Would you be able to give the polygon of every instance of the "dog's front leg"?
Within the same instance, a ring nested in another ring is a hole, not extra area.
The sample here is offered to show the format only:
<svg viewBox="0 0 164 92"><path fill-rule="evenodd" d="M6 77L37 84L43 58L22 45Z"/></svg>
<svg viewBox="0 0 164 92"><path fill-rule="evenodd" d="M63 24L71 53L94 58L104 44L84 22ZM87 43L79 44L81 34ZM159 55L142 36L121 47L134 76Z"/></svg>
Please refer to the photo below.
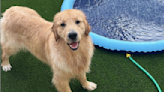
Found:
<svg viewBox="0 0 164 92"><path fill-rule="evenodd" d="M79 75L78 74L77 78L81 83L82 87L85 89L86 89L90 91L95 90L97 88L97 84L93 83L94 82L87 81L86 74L87 73L83 73Z"/></svg>
<svg viewBox="0 0 164 92"><path fill-rule="evenodd" d="M54 77L52 81L54 84L58 92L72 92L69 85L69 79L65 79L60 77L55 77L57 78Z"/></svg>

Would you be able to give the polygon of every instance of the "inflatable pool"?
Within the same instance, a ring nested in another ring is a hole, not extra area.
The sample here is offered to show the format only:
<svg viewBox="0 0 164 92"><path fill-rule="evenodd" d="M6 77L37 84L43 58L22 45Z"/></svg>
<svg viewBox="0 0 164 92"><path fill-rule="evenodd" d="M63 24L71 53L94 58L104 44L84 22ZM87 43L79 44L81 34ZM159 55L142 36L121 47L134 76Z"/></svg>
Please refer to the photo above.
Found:
<svg viewBox="0 0 164 92"><path fill-rule="evenodd" d="M164 1L160 0L132 0L81 0L64 0L61 9L61 11L68 9L79 9L83 11L86 15L88 21L92 28L90 35L95 45L108 49L120 51L142 52L145 52L160 51L164 50Z"/></svg>

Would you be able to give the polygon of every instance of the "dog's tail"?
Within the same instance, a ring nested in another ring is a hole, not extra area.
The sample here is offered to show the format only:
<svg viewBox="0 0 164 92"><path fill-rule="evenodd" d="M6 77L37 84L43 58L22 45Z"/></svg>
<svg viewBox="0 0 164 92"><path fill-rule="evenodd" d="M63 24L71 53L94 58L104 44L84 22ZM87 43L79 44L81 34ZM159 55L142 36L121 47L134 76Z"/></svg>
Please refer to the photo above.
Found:
<svg viewBox="0 0 164 92"><path fill-rule="evenodd" d="M1 28L2 30L1 26L2 22L1 22L3 18L1 13L0 24L0 45L1 43Z"/></svg>
<svg viewBox="0 0 164 92"><path fill-rule="evenodd" d="M1 25L2 23L1 22L3 18L2 15L4 14L1 14L0 23L0 41L1 39ZM1 44L1 40L0 42Z"/></svg>
<svg viewBox="0 0 164 92"><path fill-rule="evenodd" d="M0 23L0 43L2 46L3 42L7 41L6 40L5 35L4 33L4 29L3 26L5 22L4 19L4 18L3 16L2 18L3 14L1 14Z"/></svg>

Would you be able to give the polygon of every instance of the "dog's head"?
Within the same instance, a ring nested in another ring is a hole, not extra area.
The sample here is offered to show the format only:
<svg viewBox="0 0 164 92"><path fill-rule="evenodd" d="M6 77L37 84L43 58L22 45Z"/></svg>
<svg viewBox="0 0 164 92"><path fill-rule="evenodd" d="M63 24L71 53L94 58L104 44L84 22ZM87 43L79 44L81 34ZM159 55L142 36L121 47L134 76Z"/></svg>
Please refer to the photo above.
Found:
<svg viewBox="0 0 164 92"><path fill-rule="evenodd" d="M91 29L89 24L88 23L85 15L82 11L75 9L68 9L70 10L66 10L58 13L54 16L54 23L52 29L52 30L54 33L56 41L61 40L59 39L63 39L69 47L73 50L77 50L79 46L81 38L84 36L88 36Z"/></svg>

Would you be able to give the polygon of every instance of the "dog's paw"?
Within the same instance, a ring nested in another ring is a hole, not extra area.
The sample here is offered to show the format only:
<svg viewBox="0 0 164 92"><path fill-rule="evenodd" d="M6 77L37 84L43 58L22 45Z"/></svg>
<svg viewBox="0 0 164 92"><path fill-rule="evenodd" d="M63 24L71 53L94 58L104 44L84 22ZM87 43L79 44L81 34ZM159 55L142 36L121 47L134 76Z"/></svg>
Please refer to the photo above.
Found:
<svg viewBox="0 0 164 92"><path fill-rule="evenodd" d="M91 91L96 89L97 88L97 84L96 84L92 82L89 82L89 80L86 87L83 87L83 88L88 90Z"/></svg>
<svg viewBox="0 0 164 92"><path fill-rule="evenodd" d="M10 65L2 66L3 71L5 71L6 72L11 70L12 66L9 64Z"/></svg>

